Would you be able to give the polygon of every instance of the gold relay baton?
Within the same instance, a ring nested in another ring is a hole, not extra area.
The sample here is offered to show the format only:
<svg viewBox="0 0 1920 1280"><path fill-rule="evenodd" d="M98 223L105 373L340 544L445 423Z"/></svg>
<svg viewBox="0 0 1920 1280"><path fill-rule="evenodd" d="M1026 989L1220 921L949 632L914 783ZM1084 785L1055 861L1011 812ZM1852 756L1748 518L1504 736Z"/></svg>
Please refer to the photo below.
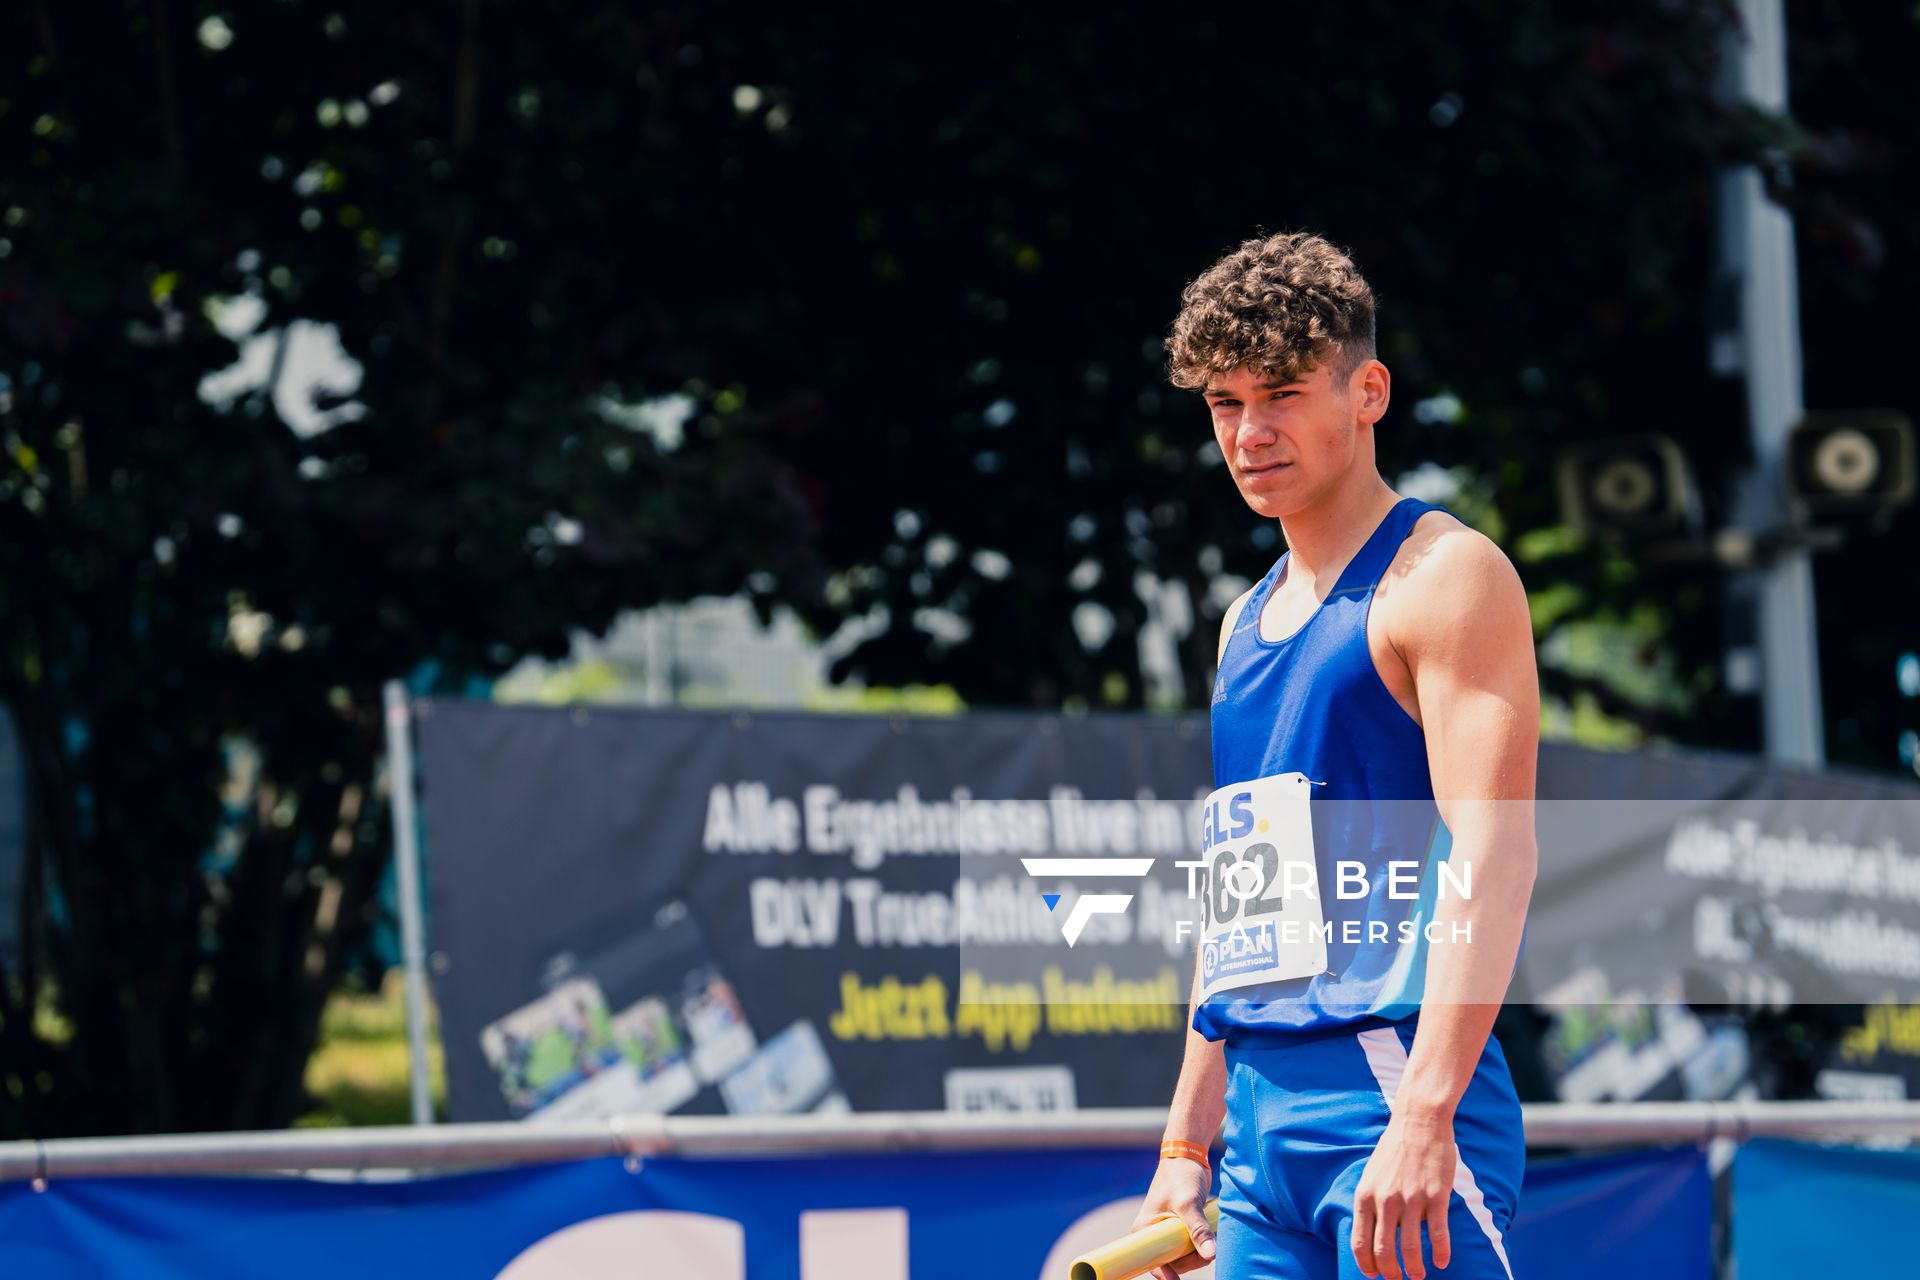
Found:
<svg viewBox="0 0 1920 1280"><path fill-rule="evenodd" d="M1069 1280L1131 1280L1158 1266L1183 1258L1193 1251L1193 1243L1184 1222L1175 1216L1152 1223L1117 1240L1080 1255L1070 1263ZM1219 1215L1218 1198L1214 1196L1205 1203L1204 1212L1209 1224L1217 1228Z"/></svg>

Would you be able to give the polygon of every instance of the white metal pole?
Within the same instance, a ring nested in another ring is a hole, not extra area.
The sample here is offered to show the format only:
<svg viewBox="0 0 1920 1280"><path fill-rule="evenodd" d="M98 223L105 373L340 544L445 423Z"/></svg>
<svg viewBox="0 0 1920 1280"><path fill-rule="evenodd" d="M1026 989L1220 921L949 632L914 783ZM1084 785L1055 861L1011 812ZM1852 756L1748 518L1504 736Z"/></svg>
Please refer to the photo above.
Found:
<svg viewBox="0 0 1920 1280"><path fill-rule="evenodd" d="M434 1120L430 1085L428 1052L424 922L409 702L403 682L391 679L384 686L385 735L399 909L409 1055L409 1074L412 1123L430 1126Z"/></svg>
<svg viewBox="0 0 1920 1280"><path fill-rule="evenodd" d="M1794 231L1790 214L1766 197L1758 169L1748 166L1728 174L1722 182L1723 226L1732 265L1740 272L1740 332L1754 466L1736 494L1735 518L1745 527L1758 533L1781 528L1789 521L1784 484L1787 435L1804 411ZM1809 549L1789 546L1754 571L1756 626L1762 675L1761 694L1766 753L1775 760L1816 766L1825 763L1813 575ZM1743 99L1769 112L1783 112L1787 106L1786 37L1782 0L1739 0L1744 35L1732 50L1736 84Z"/></svg>
<svg viewBox="0 0 1920 1280"><path fill-rule="evenodd" d="M404 1126L0 1142L0 1184L28 1179L320 1170L412 1169L418 1172L620 1156L636 1157L741 1158L916 1151L1006 1151L1089 1148L1151 1150L1166 1126L1164 1107L1007 1115L951 1112L770 1116L628 1116L596 1120L441 1125L426 1130ZM1810 1102L1529 1103L1522 1108L1525 1139L1531 1144L1580 1147L1683 1143L1768 1137L1880 1141L1920 1139L1920 1100L1880 1102Z"/></svg>

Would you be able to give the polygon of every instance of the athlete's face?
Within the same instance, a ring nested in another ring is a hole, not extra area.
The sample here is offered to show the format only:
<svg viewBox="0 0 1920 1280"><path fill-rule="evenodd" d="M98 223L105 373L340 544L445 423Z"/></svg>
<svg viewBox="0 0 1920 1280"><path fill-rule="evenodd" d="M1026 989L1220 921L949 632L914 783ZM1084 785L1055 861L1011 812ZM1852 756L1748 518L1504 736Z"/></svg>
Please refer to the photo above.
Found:
<svg viewBox="0 0 1920 1280"><path fill-rule="evenodd" d="M1359 432L1381 418L1387 402L1387 371L1378 360L1368 360L1346 378L1335 379L1331 360L1287 382L1268 382L1261 374L1242 368L1215 377L1204 390L1217 441L1237 487L1247 504L1263 517L1280 518L1307 507L1339 482L1355 465Z"/></svg>

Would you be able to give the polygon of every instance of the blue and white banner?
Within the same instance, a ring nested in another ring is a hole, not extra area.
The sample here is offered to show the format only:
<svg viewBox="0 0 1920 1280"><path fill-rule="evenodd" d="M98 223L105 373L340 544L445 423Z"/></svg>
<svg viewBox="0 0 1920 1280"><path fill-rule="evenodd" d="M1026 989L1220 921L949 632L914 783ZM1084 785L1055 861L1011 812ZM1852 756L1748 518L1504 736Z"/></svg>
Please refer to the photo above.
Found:
<svg viewBox="0 0 1920 1280"><path fill-rule="evenodd" d="M41 1192L19 1183L0 1185L0 1276L94 1280L223 1280L272 1275L282 1280L624 1280L653 1276L709 1280L939 1280L989 1276L1002 1280L1064 1280L1072 1256L1125 1233L1152 1169L1152 1153L1099 1151L645 1161L632 1168L614 1159L409 1181L344 1182L289 1178L54 1179ZM1688 1149L1543 1164L1530 1170L1510 1246L1517 1276L1596 1277L1648 1273L1652 1258L1661 1277L1710 1277L1711 1190L1702 1154Z"/></svg>

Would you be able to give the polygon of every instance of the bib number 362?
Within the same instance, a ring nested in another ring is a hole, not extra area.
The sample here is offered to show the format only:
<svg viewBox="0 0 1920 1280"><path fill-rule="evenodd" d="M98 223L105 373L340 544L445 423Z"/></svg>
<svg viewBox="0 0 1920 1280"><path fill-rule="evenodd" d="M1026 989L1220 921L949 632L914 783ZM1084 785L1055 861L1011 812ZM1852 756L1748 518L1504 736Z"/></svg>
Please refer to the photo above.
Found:
<svg viewBox="0 0 1920 1280"><path fill-rule="evenodd" d="M1201 842L1205 865L1200 965L1203 998L1250 985L1315 976L1327 969L1326 943L1309 806L1312 783L1300 773L1286 773L1222 788L1209 795L1203 812Z"/></svg>

